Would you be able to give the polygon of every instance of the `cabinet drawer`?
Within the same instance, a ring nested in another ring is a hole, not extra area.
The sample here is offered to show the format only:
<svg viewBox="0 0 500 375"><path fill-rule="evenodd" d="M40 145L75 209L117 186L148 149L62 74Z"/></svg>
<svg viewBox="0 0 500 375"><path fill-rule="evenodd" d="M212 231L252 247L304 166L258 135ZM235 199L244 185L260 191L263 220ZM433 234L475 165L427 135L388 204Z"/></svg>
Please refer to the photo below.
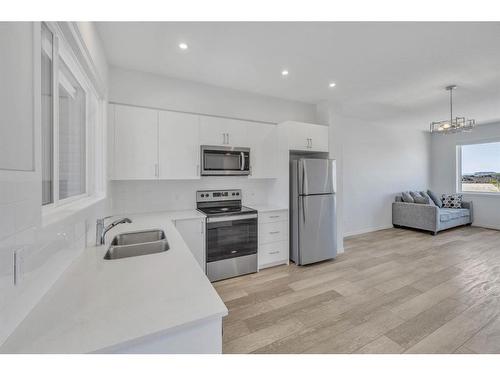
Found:
<svg viewBox="0 0 500 375"><path fill-rule="evenodd" d="M288 221L288 211L286 210L281 210L277 211L270 211L257 214L259 215L259 223L263 224L264 223L269 223L283 221Z"/></svg>
<svg viewBox="0 0 500 375"><path fill-rule="evenodd" d="M259 266L269 264L282 262L286 262L289 257L289 253L287 245L287 241L280 241L276 242L259 245L258 255L259 261Z"/></svg>
<svg viewBox="0 0 500 375"><path fill-rule="evenodd" d="M259 233L258 235L259 239L259 243L266 243L285 240L287 236L288 230L287 226L288 222L281 221L281 222L267 223L259 225Z"/></svg>

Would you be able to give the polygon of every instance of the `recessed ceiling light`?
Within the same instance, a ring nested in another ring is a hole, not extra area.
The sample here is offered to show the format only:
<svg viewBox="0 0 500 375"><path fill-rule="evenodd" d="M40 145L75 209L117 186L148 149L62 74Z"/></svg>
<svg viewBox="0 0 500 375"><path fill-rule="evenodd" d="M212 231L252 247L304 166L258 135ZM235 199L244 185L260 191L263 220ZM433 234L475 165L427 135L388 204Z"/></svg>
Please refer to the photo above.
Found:
<svg viewBox="0 0 500 375"><path fill-rule="evenodd" d="M287 76L289 74L288 70L283 70L281 73L282 76Z"/></svg>
<svg viewBox="0 0 500 375"><path fill-rule="evenodd" d="M178 44L178 47L182 50L186 50L188 49L188 45L186 43L182 42Z"/></svg>
<svg viewBox="0 0 500 375"><path fill-rule="evenodd" d="M330 82L329 85L330 88L332 88L336 86L336 83L334 82Z"/></svg>

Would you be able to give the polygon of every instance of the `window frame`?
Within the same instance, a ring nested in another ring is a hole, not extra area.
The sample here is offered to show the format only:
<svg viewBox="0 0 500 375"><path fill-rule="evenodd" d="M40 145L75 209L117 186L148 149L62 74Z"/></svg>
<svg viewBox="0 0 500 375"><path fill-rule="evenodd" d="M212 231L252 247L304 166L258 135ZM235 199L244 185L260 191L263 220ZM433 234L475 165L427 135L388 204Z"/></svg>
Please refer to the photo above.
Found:
<svg viewBox="0 0 500 375"><path fill-rule="evenodd" d="M457 144L456 147L456 192L460 194L469 195L492 196L500 197L500 192L492 192L470 191L462 191L462 146L475 145L494 143L500 143L500 138L494 137L495 138L482 139L471 141L464 141Z"/></svg>
<svg viewBox="0 0 500 375"><path fill-rule="evenodd" d="M41 206L43 216L57 213L62 209L66 209L72 204L79 204L84 200L105 197L105 189L101 180L104 176L97 176L95 172L102 168L97 168L97 163L105 163L103 156L100 160L90 154L95 148L102 146L101 142L97 141L97 137L100 133L98 129L102 128L105 133L105 123L103 115L103 99L84 72L83 68L77 60L56 23L52 22L43 22L53 35L52 82L52 89L53 95L52 108L53 114L52 118L53 134L52 176L53 180L52 202ZM59 100L59 65L62 60L85 93L85 192L63 199L59 199ZM92 121L90 114L91 100L95 100L95 115Z"/></svg>

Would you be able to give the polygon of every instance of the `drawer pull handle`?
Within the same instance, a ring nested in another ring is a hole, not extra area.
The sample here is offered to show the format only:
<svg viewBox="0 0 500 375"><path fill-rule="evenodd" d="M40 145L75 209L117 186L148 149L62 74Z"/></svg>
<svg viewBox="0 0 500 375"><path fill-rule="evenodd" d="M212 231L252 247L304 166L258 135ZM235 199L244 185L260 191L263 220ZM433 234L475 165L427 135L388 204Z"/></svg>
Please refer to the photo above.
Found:
<svg viewBox="0 0 500 375"><path fill-rule="evenodd" d="M273 251L269 252L269 254L277 254L280 252L278 251Z"/></svg>
<svg viewBox="0 0 500 375"><path fill-rule="evenodd" d="M273 232L269 232L269 234L277 234L281 232L279 231L271 231Z"/></svg>
<svg viewBox="0 0 500 375"><path fill-rule="evenodd" d="M278 218L281 216L279 215L274 215L270 216L270 218Z"/></svg>

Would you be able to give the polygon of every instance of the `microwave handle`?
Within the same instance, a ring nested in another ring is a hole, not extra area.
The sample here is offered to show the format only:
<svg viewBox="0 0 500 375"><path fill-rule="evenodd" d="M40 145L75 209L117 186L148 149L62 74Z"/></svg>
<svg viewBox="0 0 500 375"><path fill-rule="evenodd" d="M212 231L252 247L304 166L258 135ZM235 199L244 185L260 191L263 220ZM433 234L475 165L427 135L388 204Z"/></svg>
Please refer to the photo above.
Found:
<svg viewBox="0 0 500 375"><path fill-rule="evenodd" d="M241 171L244 171L245 169L245 157L244 152L239 153L241 154L241 161L240 163L241 167Z"/></svg>

